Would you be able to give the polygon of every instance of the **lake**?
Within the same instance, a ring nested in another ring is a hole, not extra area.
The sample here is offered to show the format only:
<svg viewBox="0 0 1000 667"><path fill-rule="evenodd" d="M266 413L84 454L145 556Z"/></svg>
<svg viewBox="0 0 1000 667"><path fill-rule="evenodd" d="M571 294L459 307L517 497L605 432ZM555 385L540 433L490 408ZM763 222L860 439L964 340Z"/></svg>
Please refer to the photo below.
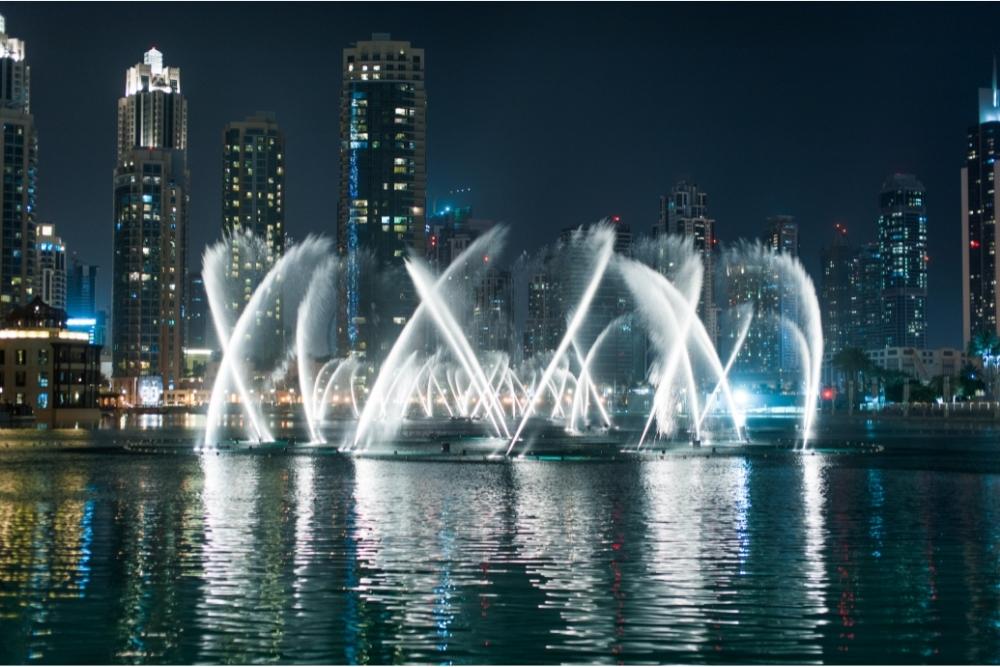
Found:
<svg viewBox="0 0 1000 667"><path fill-rule="evenodd" d="M129 453L113 446L89 446L87 436L77 435L71 446L50 447L14 442L0 449L0 661L73 663L306 662L342 663L679 662L999 662L1000 656L1000 473L995 453L801 452L767 449L618 457L614 460L560 461L405 460L357 458L330 452L229 453L197 455L186 450Z"/></svg>

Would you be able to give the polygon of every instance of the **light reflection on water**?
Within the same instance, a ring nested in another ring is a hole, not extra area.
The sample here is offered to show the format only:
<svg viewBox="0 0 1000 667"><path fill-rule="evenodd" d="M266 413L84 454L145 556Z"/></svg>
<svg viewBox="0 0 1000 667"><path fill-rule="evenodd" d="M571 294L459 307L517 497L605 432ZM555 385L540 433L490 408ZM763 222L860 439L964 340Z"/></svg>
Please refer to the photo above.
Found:
<svg viewBox="0 0 1000 667"><path fill-rule="evenodd" d="M0 462L0 661L9 662L511 662L722 661L869 662L904 661L1000 662L999 476L972 463L965 471L933 472L934 459L784 454L591 462L440 463L294 455L183 455L5 451Z"/></svg>

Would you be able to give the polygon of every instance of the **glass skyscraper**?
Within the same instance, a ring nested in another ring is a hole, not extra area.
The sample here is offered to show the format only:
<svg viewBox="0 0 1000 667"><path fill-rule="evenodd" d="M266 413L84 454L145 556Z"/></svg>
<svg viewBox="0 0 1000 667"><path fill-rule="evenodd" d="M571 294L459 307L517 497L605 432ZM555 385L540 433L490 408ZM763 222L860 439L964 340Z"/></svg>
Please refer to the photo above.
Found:
<svg viewBox="0 0 1000 667"><path fill-rule="evenodd" d="M858 344L857 329L859 318L859 297L855 284L858 274L858 249L850 244L846 225L836 223L832 243L821 251L821 263L820 298L825 351L832 356L845 349Z"/></svg>
<svg viewBox="0 0 1000 667"><path fill-rule="evenodd" d="M1000 281L1000 266L997 262L996 216L1000 203L1000 194L996 186L1000 173L1000 96L998 89L996 63L994 60L992 87L979 89L979 115L977 124L969 128L967 135L966 164L961 170L962 200L963 341L966 346L974 334L998 331L998 311L1000 307L1000 295L997 288Z"/></svg>
<svg viewBox="0 0 1000 667"><path fill-rule="evenodd" d="M94 265L83 264L74 256L71 260L67 275L66 311L69 317L81 318L94 317L97 311L96 306L96 298L98 266Z"/></svg>
<svg viewBox="0 0 1000 667"><path fill-rule="evenodd" d="M357 42L343 51L343 82L340 119L340 178L337 241L338 252L346 260L346 283L337 318L338 344L342 351L364 352L371 368L388 350L417 304L414 292L404 273L389 286L377 282L377 271L364 269L364 256L369 253L376 267L401 267L410 247L424 256L426 189L426 105L424 52L405 41L394 40L387 34L374 34L371 40Z"/></svg>
<svg viewBox="0 0 1000 667"><path fill-rule="evenodd" d="M880 213L878 220L878 249L881 267L879 279L881 294L881 333L879 347L912 347L921 348L925 345L926 323L926 305L928 284L927 265L928 260L926 198L924 187L912 174L894 174L886 180L879 195Z"/></svg>
<svg viewBox="0 0 1000 667"><path fill-rule="evenodd" d="M122 388L137 391L139 377L159 378L165 388L172 388L182 375L183 308L185 301L189 174L187 164L187 103L181 92L180 69L164 66L162 53L154 48L144 54L143 62L127 70L125 95L118 103L118 149L113 188L114 240L112 318L113 352L113 374Z"/></svg>
<svg viewBox="0 0 1000 667"><path fill-rule="evenodd" d="M35 218L37 175L37 138L33 118L30 111L30 68L26 60L24 42L6 35L5 19L0 15L0 156L2 171L0 182L0 309L5 311L16 305L23 305L30 301L35 290L36 249L35 238Z"/></svg>

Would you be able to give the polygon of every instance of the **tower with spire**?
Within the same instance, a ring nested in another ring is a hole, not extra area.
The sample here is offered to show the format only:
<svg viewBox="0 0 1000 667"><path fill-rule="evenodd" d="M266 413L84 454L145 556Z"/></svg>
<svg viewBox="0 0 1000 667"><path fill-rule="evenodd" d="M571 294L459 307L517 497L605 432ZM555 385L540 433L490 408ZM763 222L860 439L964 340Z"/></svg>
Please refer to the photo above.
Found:
<svg viewBox="0 0 1000 667"><path fill-rule="evenodd" d="M1000 333L998 318L1000 311L1000 265L997 261L997 212L1000 208L1000 192L995 185L1000 178L1000 98L998 94L997 62L994 56L991 87L979 88L978 122L968 129L966 160L961 170L962 206L963 338L965 346L978 333Z"/></svg>
<svg viewBox="0 0 1000 667"><path fill-rule="evenodd" d="M114 232L112 331L113 376L119 389L132 399L138 394L138 388L160 380L165 390L174 387L182 375L184 298L187 283L186 262L190 178L187 163L187 103L181 92L180 69L163 65L163 54L154 47L144 54L142 62L126 70L124 95L118 102L118 146L113 188Z"/></svg>

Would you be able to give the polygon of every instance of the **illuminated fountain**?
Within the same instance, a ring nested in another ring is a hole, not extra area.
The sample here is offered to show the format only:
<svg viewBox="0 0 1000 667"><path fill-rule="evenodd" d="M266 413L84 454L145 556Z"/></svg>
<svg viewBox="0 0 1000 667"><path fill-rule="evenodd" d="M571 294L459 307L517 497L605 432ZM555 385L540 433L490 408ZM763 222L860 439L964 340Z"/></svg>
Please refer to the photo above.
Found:
<svg viewBox="0 0 1000 667"><path fill-rule="evenodd" d="M226 281L237 262L263 263L267 249L252 237L239 235L208 248L204 257L205 286L222 350L222 360L212 392L203 446L218 447L223 411L235 399L242 412L245 438L266 443L275 439L244 366L254 347L256 316L278 298L296 328L285 355L294 371L309 442L328 443L330 407L339 406L336 446L349 451L376 451L399 442L405 424L459 421L481 436L496 454L522 454L531 449L531 432L539 422L560 428L566 437L588 442L584 436L622 439L622 445L643 448L650 442L684 433L697 444L707 435L720 440L741 441L746 438L746 416L738 393L729 379L751 327L772 326L794 346L801 374L802 410L800 440L804 445L811 435L818 396L822 341L818 304L812 283L796 259L753 245L741 245L727 253L726 262L748 265L778 280L795 307L772 313L754 302L732 304L737 324L726 333L731 345L723 360L698 310L705 277L701 256L690 243L669 236L638 243L628 257L615 252L615 230L600 224L568 234L544 255L563 264L557 270L577 277L561 283L559 296L566 325L553 349L524 360L513 359L505 352L478 350L468 336L469 291L488 270L483 259L501 252L507 231L499 225L477 238L438 275L418 256L404 261L419 302L373 376L363 355L335 355L330 342L343 287L342 266L328 240L312 237L294 246L270 265L241 310ZM619 427L605 400L610 391L597 372L610 338L623 330L646 339L650 362L646 380L651 400L640 430L612 435ZM596 305L610 284L630 305L630 312L610 314Z"/></svg>

